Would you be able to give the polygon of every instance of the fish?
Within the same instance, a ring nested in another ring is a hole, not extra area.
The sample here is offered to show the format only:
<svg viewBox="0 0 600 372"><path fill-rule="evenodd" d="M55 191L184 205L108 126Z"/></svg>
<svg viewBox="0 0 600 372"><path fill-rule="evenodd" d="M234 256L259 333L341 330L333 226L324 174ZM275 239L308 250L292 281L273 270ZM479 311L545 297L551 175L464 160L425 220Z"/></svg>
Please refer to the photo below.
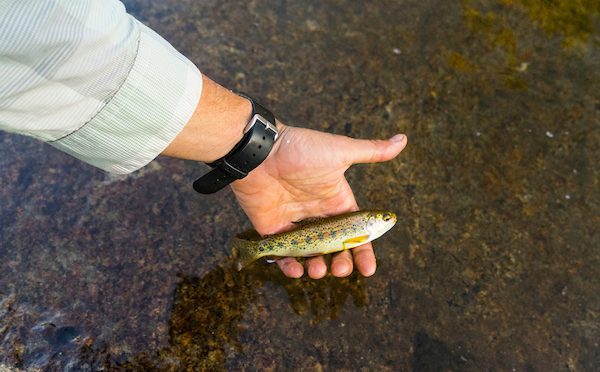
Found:
<svg viewBox="0 0 600 372"><path fill-rule="evenodd" d="M354 248L376 239L380 237L394 226L397 220L396 213L380 210L365 210L324 218L312 218L295 223L298 227L293 230L277 234L265 236L262 240L249 240L234 238L232 242L232 255L235 267L239 271L253 262L264 257L310 257L332 253Z"/></svg>

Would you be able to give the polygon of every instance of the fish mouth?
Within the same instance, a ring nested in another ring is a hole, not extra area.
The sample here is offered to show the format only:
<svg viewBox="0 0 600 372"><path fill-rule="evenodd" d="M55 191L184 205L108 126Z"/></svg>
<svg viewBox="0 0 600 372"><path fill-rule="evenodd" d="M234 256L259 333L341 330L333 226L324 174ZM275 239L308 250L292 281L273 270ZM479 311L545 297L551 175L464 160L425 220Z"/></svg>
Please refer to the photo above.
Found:
<svg viewBox="0 0 600 372"><path fill-rule="evenodd" d="M390 230L395 225L397 221L397 217L395 213L391 212L386 212L383 216L383 220L385 225L384 230L382 234Z"/></svg>
<svg viewBox="0 0 600 372"><path fill-rule="evenodd" d="M391 212L385 212L382 217L383 221L393 223L391 224L395 224L397 221L397 217L395 213Z"/></svg>
<svg viewBox="0 0 600 372"><path fill-rule="evenodd" d="M379 213L374 222L367 227L367 231L369 232L369 240L374 240L378 238L384 234L388 231L395 225L397 221L397 217L395 213L386 211L384 212L379 212Z"/></svg>

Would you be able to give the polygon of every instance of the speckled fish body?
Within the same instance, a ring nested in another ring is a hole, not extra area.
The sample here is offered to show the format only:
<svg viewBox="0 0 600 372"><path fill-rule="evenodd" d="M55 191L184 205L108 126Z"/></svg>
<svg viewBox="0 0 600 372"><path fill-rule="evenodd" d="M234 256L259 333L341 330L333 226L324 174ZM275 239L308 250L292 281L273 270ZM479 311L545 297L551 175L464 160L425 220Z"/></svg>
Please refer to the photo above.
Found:
<svg viewBox="0 0 600 372"><path fill-rule="evenodd" d="M332 253L356 247L376 239L393 227L397 219L394 213L385 211L371 210L350 213L333 217L307 220L299 223L297 229L279 234L268 236L259 241L251 241L239 239L234 239L234 255L237 261L236 265L239 270L254 261L262 257L282 257L286 256L305 257Z"/></svg>

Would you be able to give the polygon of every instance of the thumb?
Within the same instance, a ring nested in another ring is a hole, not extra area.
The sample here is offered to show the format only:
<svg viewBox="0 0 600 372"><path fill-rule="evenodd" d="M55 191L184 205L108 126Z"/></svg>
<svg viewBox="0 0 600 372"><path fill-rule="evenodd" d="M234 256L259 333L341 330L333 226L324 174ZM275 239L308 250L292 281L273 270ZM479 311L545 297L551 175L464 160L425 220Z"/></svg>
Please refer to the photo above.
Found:
<svg viewBox="0 0 600 372"><path fill-rule="evenodd" d="M373 163L387 161L392 159L398 155L405 147L407 143L407 137L403 134L398 134L387 140L369 140L348 138L349 142L347 150L348 158L348 163L352 164L361 163Z"/></svg>

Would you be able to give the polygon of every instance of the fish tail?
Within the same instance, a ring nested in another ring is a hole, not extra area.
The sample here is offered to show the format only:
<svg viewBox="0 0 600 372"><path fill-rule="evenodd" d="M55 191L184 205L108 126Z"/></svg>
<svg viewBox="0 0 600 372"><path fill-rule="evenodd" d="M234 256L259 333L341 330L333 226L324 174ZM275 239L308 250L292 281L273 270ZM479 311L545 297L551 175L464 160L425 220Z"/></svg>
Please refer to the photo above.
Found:
<svg viewBox="0 0 600 372"><path fill-rule="evenodd" d="M237 238L233 238L232 245L232 256L234 260L234 267L239 271L246 266L255 261L258 257L256 253L260 242L258 241L254 241Z"/></svg>

